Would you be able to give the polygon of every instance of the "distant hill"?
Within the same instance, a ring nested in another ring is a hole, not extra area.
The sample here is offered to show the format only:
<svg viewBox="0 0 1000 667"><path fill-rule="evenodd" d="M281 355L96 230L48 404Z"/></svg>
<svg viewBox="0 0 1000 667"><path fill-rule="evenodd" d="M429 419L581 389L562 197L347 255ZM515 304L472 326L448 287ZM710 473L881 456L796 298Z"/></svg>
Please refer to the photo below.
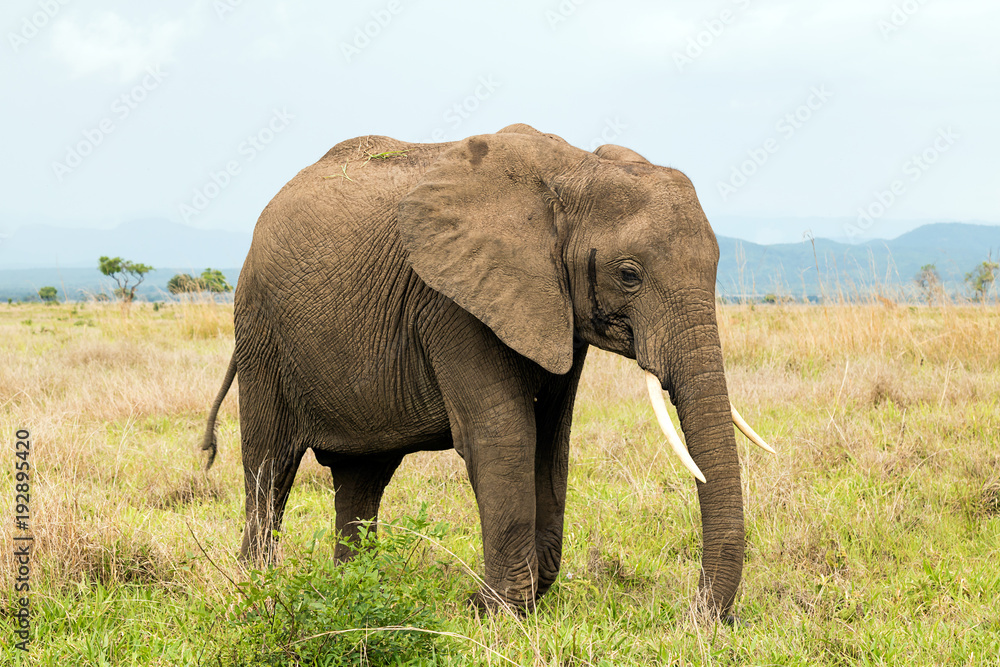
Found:
<svg viewBox="0 0 1000 667"><path fill-rule="evenodd" d="M825 293L835 295L840 289L849 295L865 291L874 286L907 287L924 264L935 264L949 292L964 292L964 276L992 254L995 262L1000 255L1000 226L953 223L936 223L923 226L890 240L874 240L854 245L819 238L815 239L815 251L811 241L789 244L760 245L729 237L719 237L720 257L717 289L721 296L780 294L800 297Z"/></svg>
<svg viewBox="0 0 1000 667"><path fill-rule="evenodd" d="M894 289L909 286L922 265L935 263L949 293L964 293L964 276L990 255L1000 258L1000 226L953 223L936 223L923 226L890 240L875 240L853 245L821 238L815 239L815 256L812 242L763 245L719 235L720 257L717 290L722 297L777 295L802 296L867 293L874 286ZM96 270L100 255L119 256L156 267L137 292L142 299L163 298L169 278L180 272L196 274L209 267L221 269L234 286L251 241L250 233L198 229L161 220L140 220L110 230L64 229L43 225L29 225L0 240L0 299L35 299L39 286L52 285L76 300L82 293L97 293L110 290L110 281Z"/></svg>

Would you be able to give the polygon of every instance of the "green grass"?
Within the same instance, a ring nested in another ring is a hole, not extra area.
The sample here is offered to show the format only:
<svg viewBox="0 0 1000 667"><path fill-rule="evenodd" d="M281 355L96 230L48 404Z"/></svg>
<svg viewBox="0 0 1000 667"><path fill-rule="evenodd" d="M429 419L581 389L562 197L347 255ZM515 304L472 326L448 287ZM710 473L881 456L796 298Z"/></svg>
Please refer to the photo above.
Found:
<svg viewBox="0 0 1000 667"><path fill-rule="evenodd" d="M719 314L732 402L780 454L769 457L739 437L747 524L747 555L737 612L744 623L735 629L700 619L693 612L700 558L700 520L694 483L662 443L635 364L597 351L589 361L580 392L573 438L563 566L560 577L533 615L480 617L466 604L481 568L478 516L462 463L452 451L408 456L385 494L382 519L434 537L418 539L402 527L345 570L332 565L333 492L329 474L308 455L293 487L275 569L250 574L234 562L242 528L243 498L235 396L228 397L219 420L219 460L207 476L198 450L206 412L223 376L232 346L231 306L200 304L136 309L124 320L116 306L0 306L0 430L10 442L17 427L32 429L33 639L28 657L13 649L13 555L5 549L0 607L0 664L79 665L273 664L676 665L979 665L1000 663L1000 314L989 307L893 308L879 305L723 307ZM428 632L359 629L388 626L418 627ZM12 544L12 521L2 521L4 544ZM12 455L0 474L12 489Z"/></svg>

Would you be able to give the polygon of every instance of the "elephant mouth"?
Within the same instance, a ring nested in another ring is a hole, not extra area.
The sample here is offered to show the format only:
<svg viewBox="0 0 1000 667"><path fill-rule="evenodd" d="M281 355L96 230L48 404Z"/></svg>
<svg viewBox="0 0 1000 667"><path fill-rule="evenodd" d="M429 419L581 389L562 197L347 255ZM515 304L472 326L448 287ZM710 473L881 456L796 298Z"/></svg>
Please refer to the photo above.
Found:
<svg viewBox="0 0 1000 667"><path fill-rule="evenodd" d="M694 461L674 426L668 412L660 380L653 374L648 371L644 371L648 393L653 410L659 424L672 450L687 470L698 480L704 484L707 480ZM736 427L752 442L759 447L770 453L775 454L775 450L764 441L746 422L734 406L730 406L732 420Z"/></svg>

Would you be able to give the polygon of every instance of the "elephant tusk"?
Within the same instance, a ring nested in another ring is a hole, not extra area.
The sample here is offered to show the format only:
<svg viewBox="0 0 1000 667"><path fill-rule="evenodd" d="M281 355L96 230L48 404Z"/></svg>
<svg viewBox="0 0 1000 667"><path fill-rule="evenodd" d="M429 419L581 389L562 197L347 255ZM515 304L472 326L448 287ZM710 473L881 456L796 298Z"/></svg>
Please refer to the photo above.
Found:
<svg viewBox="0 0 1000 667"><path fill-rule="evenodd" d="M738 412L735 407L731 406L732 420L739 430L752 442L759 447L772 454L776 454L776 451L763 440L747 423Z"/></svg>
<svg viewBox="0 0 1000 667"><path fill-rule="evenodd" d="M682 442L670 419L659 380L656 376L646 371L647 387L654 412L661 428L675 454L679 457L683 465L693 474L695 478L705 483L706 479L690 455L686 447Z"/></svg>

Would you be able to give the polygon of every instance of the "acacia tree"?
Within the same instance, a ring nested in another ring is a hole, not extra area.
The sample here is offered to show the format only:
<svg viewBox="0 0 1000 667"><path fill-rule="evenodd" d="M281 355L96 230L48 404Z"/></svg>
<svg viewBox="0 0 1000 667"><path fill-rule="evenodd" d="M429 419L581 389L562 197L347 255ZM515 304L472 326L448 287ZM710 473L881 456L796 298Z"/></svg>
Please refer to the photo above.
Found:
<svg viewBox="0 0 1000 667"><path fill-rule="evenodd" d="M121 298L124 306L128 306L134 300L136 288L144 279L146 274L153 270L153 267L144 264L131 262L118 257L110 258L102 255L99 259L99 268L102 274L111 278L116 284L115 295Z"/></svg>
<svg viewBox="0 0 1000 667"><path fill-rule="evenodd" d="M44 286L38 290L38 294L40 299L44 302L54 302L57 297L57 291L55 287L49 286Z"/></svg>
<svg viewBox="0 0 1000 667"><path fill-rule="evenodd" d="M221 271L216 269L206 268L201 274L200 279L207 291L214 293L226 293L232 291L232 286L230 285Z"/></svg>
<svg viewBox="0 0 1000 667"><path fill-rule="evenodd" d="M922 266L920 270L913 279L921 292L923 300L930 306L935 298L939 298L941 291L941 279L935 264L931 263Z"/></svg>
<svg viewBox="0 0 1000 667"><path fill-rule="evenodd" d="M974 299L985 301L987 294L995 281L998 271L1000 271L1000 263L992 261L991 255L986 261L984 261L971 272L966 275L965 279L972 290Z"/></svg>

